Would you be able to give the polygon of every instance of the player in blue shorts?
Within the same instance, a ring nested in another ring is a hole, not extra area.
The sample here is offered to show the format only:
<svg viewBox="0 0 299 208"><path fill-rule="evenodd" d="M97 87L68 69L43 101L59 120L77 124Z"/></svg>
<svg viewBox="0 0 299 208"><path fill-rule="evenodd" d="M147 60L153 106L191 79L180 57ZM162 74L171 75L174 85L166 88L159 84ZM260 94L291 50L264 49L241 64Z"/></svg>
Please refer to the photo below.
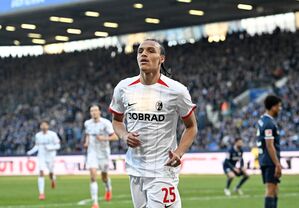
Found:
<svg viewBox="0 0 299 208"><path fill-rule="evenodd" d="M247 181L249 177L244 166L243 153L242 147L243 145L242 139L239 137L237 137L234 142L233 146L231 147L227 153L227 154L226 158L223 163L223 169L227 177L227 180L226 187L224 190L225 195L230 196L231 194L230 190L229 190L231 183L236 176L243 176L242 178L236 187L235 186L234 192L238 193L239 195L243 195L243 193L241 189L241 186ZM239 167L237 167L237 164L239 164Z"/></svg>
<svg viewBox="0 0 299 208"><path fill-rule="evenodd" d="M282 167L280 163L280 136L278 126L274 118L277 117L282 107L281 99L274 95L270 95L265 98L264 104L266 109L266 113L260 117L258 121L257 130L257 145L259 149L259 161L262 174L263 183L265 184L266 188L265 200L264 204L264 208L277 208L278 194L278 184L280 181Z"/></svg>

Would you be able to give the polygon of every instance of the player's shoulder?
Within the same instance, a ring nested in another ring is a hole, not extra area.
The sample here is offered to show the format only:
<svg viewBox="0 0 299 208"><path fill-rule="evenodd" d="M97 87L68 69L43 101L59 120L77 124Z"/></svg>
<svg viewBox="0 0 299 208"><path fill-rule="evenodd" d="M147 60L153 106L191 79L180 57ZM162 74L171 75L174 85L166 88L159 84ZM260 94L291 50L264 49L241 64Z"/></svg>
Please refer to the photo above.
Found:
<svg viewBox="0 0 299 208"><path fill-rule="evenodd" d="M187 87L178 81L168 77L164 75L161 75L160 80L165 85L170 89L174 90L181 93L187 91Z"/></svg>
<svg viewBox="0 0 299 208"><path fill-rule="evenodd" d="M36 137L38 137L42 135L42 131L40 131L36 133L35 136Z"/></svg>
<svg viewBox="0 0 299 208"><path fill-rule="evenodd" d="M108 119L107 118L101 117L101 122L105 123L103 124L108 124L112 122Z"/></svg>
<svg viewBox="0 0 299 208"><path fill-rule="evenodd" d="M92 119L89 119L84 121L84 125L87 125L91 123L92 121Z"/></svg>
<svg viewBox="0 0 299 208"><path fill-rule="evenodd" d="M122 80L116 85L116 88L122 88L127 87L131 85L132 85L132 83L140 81L140 77L139 75L137 76L129 77Z"/></svg>
<svg viewBox="0 0 299 208"><path fill-rule="evenodd" d="M57 133L56 132L52 130L48 130L48 133L51 135L57 135Z"/></svg>
<svg viewBox="0 0 299 208"><path fill-rule="evenodd" d="M230 148L229 146L228 152L231 153L235 152L235 150L233 146L231 146Z"/></svg>
<svg viewBox="0 0 299 208"><path fill-rule="evenodd" d="M273 118L272 118L269 116L265 114L264 116L263 114L262 120L264 124L264 126L269 127L274 126Z"/></svg>

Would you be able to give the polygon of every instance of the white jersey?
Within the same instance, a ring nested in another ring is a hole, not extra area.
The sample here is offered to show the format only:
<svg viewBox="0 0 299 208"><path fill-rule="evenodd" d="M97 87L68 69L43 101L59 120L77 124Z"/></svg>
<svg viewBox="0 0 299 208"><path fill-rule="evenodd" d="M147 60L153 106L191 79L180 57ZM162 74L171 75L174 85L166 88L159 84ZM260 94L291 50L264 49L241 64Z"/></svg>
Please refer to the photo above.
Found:
<svg viewBox="0 0 299 208"><path fill-rule="evenodd" d="M110 136L115 133L114 132L112 125L112 123L107 119L101 117L99 121L95 123L94 119L90 119L84 122L85 133L90 136L89 137L88 154L92 152L96 152L98 160L100 158L104 159L107 158L108 160L110 153L110 146L109 141L98 141L95 136Z"/></svg>
<svg viewBox="0 0 299 208"><path fill-rule="evenodd" d="M56 155L56 151L60 148L60 141L57 134L53 131L49 130L45 133L41 131L39 132L35 135L35 146L29 151L26 153L30 155L38 151L38 158L43 158L48 161L49 160L53 160Z"/></svg>
<svg viewBox="0 0 299 208"><path fill-rule="evenodd" d="M176 176L178 172L178 168L169 167L165 165L169 157L168 151L177 149L177 137L176 133L178 117L187 118L192 112L196 105L192 103L190 94L184 85L161 74L160 80L155 84L151 85L143 85L140 81L140 76L124 79L115 87L112 101L110 105L110 111L116 114L125 115L127 123L127 130L130 132L137 132L141 141L141 146L137 148L128 148L126 155L126 166L128 174L133 176L154 177L172 177Z"/></svg>

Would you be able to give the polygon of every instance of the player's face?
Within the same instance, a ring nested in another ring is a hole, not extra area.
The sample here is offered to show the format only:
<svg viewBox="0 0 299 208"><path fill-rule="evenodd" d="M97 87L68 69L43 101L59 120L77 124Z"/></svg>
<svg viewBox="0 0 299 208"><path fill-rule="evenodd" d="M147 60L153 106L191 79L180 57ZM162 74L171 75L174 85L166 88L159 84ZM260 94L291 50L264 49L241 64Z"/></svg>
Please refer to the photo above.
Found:
<svg viewBox="0 0 299 208"><path fill-rule="evenodd" d="M40 129L45 132L48 131L49 127L48 123L44 122L43 121L40 125Z"/></svg>
<svg viewBox="0 0 299 208"><path fill-rule="evenodd" d="M137 52L137 60L140 70L145 73L156 73L161 70L160 69L161 65L164 61L165 60L165 56L160 54L161 52L159 43L158 43L154 41L147 40L140 44L140 45Z"/></svg>
<svg viewBox="0 0 299 208"><path fill-rule="evenodd" d="M272 112L273 110L274 117L277 117L282 108L282 103L278 103L278 104L272 107Z"/></svg>
<svg viewBox="0 0 299 208"><path fill-rule="evenodd" d="M100 116L100 111L98 106L92 106L90 109L90 114L93 119L98 119Z"/></svg>
<svg viewBox="0 0 299 208"><path fill-rule="evenodd" d="M242 148L243 144L243 141L242 140L238 140L236 143L237 148L240 148L238 149Z"/></svg>

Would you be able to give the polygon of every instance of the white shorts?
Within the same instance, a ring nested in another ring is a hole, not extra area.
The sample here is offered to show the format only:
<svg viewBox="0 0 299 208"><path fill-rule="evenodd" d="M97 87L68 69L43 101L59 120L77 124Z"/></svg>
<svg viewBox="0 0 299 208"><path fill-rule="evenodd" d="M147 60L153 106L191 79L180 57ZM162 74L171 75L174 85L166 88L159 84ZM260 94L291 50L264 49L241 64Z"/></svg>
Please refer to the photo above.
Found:
<svg viewBox="0 0 299 208"><path fill-rule="evenodd" d="M51 173L53 173L55 160L53 157L53 159L39 158L38 159L38 170L40 171L44 171L48 170Z"/></svg>
<svg viewBox="0 0 299 208"><path fill-rule="evenodd" d="M92 151L87 154L86 167L89 169L94 168L98 169L103 172L108 172L109 168L109 157L105 158L99 158L95 151Z"/></svg>
<svg viewBox="0 0 299 208"><path fill-rule="evenodd" d="M131 194L133 202L134 208L181 208L181 200L177 186L178 186L179 180L177 176L175 179L169 178L158 178L140 177L130 176L130 184Z"/></svg>

